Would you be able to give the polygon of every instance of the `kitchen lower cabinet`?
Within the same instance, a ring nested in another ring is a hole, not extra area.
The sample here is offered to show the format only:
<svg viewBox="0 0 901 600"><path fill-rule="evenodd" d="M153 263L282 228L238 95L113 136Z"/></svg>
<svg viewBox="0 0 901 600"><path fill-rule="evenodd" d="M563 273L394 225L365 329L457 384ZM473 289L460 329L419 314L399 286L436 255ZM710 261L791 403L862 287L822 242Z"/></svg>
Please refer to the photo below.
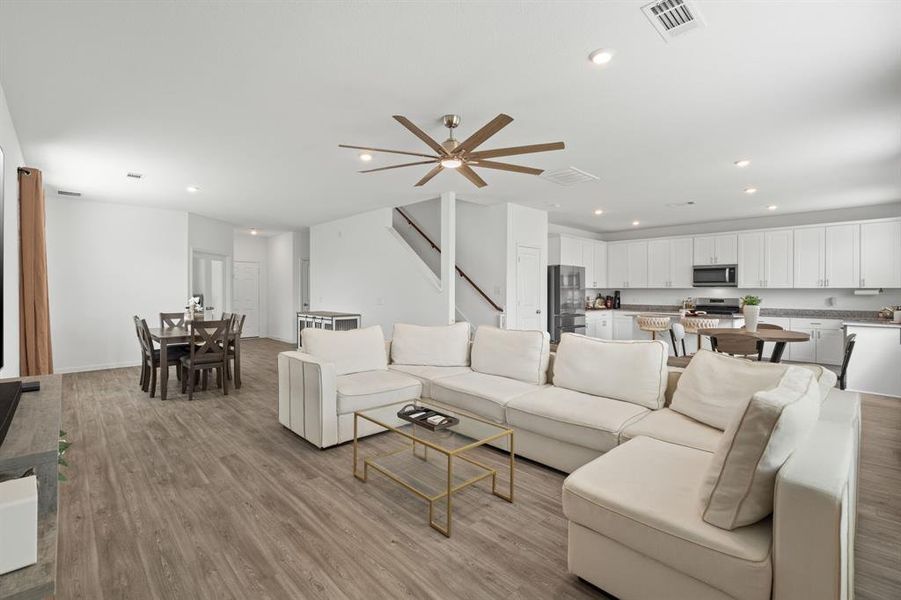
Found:
<svg viewBox="0 0 901 600"><path fill-rule="evenodd" d="M633 339L634 316L630 315L613 314L613 340L629 340Z"/></svg>
<svg viewBox="0 0 901 600"><path fill-rule="evenodd" d="M847 389L860 392L878 394L897 397L901 397L901 327L883 326L867 326L850 324L844 327L846 335L856 334L855 348L849 364L846 378Z"/></svg>
<svg viewBox="0 0 901 600"><path fill-rule="evenodd" d="M841 365L844 348L844 338L841 321L834 319L809 319L791 318L789 329L810 334L810 340L803 342L796 342L787 344L783 360L828 365Z"/></svg>
<svg viewBox="0 0 901 600"><path fill-rule="evenodd" d="M590 311L586 313L586 336L601 339L613 339L613 319L611 313L604 311L600 311L594 312Z"/></svg>

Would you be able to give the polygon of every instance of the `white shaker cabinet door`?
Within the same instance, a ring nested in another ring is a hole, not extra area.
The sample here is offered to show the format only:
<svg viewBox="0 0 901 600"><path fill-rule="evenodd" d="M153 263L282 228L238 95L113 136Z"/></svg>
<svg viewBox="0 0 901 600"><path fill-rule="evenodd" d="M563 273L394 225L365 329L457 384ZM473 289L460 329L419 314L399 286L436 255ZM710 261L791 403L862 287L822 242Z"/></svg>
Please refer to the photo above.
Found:
<svg viewBox="0 0 901 600"><path fill-rule="evenodd" d="M764 281L767 288L793 288L794 275L793 268L794 259L793 246L793 232L789 230L768 231L765 235L766 260Z"/></svg>
<svg viewBox="0 0 901 600"><path fill-rule="evenodd" d="M660 288L669 287L671 268L671 247L670 240L650 240L647 245L647 286L651 288Z"/></svg>
<svg viewBox="0 0 901 600"><path fill-rule="evenodd" d="M813 227L811 228L803 228L794 230L794 288L809 288L824 287L825 275L825 227Z"/></svg>
<svg viewBox="0 0 901 600"><path fill-rule="evenodd" d="M745 289L763 288L765 277L765 235L761 232L751 232L738 235L738 287Z"/></svg>
<svg viewBox="0 0 901 600"><path fill-rule="evenodd" d="M607 273L607 287L613 289L627 288L626 284L628 268L628 248L624 242L619 244L610 244L607 248L607 262L608 266Z"/></svg>
<svg viewBox="0 0 901 600"><path fill-rule="evenodd" d="M670 247L670 287L687 289L692 287L693 277L693 244L691 238L680 238L672 240Z"/></svg>
<svg viewBox="0 0 901 600"><path fill-rule="evenodd" d="M860 287L868 288L875 287L883 287L896 288L901 287L901 222L879 222L875 223L865 223L860 226Z"/></svg>
<svg viewBox="0 0 901 600"><path fill-rule="evenodd" d="M854 288L860 286L860 225L856 224L827 226L825 230L825 286L832 288Z"/></svg>

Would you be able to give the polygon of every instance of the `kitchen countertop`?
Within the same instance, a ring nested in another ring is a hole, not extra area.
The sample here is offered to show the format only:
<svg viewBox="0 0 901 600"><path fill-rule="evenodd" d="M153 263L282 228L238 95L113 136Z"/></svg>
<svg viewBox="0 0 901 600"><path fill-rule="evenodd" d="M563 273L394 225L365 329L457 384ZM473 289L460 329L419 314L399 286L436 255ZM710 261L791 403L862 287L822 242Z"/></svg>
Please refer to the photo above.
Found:
<svg viewBox="0 0 901 600"><path fill-rule="evenodd" d="M856 319L843 321L843 326L872 327L901 328L901 323L896 323L886 319L881 319L874 318L870 319Z"/></svg>
<svg viewBox="0 0 901 600"><path fill-rule="evenodd" d="M901 328L901 324L878 317L876 311L831 310L825 309L801 309L763 308L760 317L787 318L830 319L842 321L842 325L877 327ZM624 305L619 309L586 309L586 315L604 313L619 314L625 316L634 316L640 314L675 317L680 315L680 308L676 306L660 305ZM740 313L733 315L709 315L713 318L738 320L744 318Z"/></svg>

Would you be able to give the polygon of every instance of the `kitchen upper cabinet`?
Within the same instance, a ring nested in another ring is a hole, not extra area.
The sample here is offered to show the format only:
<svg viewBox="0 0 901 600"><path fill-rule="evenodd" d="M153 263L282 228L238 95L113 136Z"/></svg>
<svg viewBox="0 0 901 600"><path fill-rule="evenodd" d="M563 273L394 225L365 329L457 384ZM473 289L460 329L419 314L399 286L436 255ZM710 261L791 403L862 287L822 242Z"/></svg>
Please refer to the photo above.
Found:
<svg viewBox="0 0 901 600"><path fill-rule="evenodd" d="M794 286L798 288L807 288L824 287L825 279L825 262L826 248L824 227L811 227L811 228L794 229Z"/></svg>
<svg viewBox="0 0 901 600"><path fill-rule="evenodd" d="M764 281L766 277L765 272L765 235L761 231L738 234L738 287L748 289L765 287Z"/></svg>
<svg viewBox="0 0 901 600"><path fill-rule="evenodd" d="M648 242L644 241L626 242L627 254L627 270L626 287L631 288L641 288L648 287Z"/></svg>
<svg viewBox="0 0 901 600"><path fill-rule="evenodd" d="M647 287L654 288L672 287L685 288L691 288L693 275L692 238L678 238L676 239L652 240L647 243Z"/></svg>
<svg viewBox="0 0 901 600"><path fill-rule="evenodd" d="M858 286L861 278L860 271L860 225L856 224L849 225L835 225L825 227L825 287L836 288L853 288Z"/></svg>
<svg viewBox="0 0 901 600"><path fill-rule="evenodd" d="M671 271L671 254L670 249L671 245L670 240L652 240L648 242L647 249L648 264L647 269L647 285L651 288L658 288L669 287Z"/></svg>
<svg viewBox="0 0 901 600"><path fill-rule="evenodd" d="M794 286L793 269L793 233L790 229L765 232L765 272L764 283L766 288L790 288Z"/></svg>
<svg viewBox="0 0 901 600"><path fill-rule="evenodd" d="M860 287L883 287L896 288L901 287L901 222L888 222L866 223L860 225Z"/></svg>
<svg viewBox="0 0 901 600"><path fill-rule="evenodd" d="M594 257L594 276L595 288L607 288L607 243L598 241L593 243ZM591 278L587 276L585 277L590 280Z"/></svg>
<svg viewBox="0 0 901 600"><path fill-rule="evenodd" d="M549 238L548 262L552 265L560 265L583 266L583 239L565 236L554 236Z"/></svg>
<svg viewBox="0 0 901 600"><path fill-rule="evenodd" d="M793 238L791 230L777 230L773 231L743 233L738 235L738 288L790 288L793 284Z"/></svg>
<svg viewBox="0 0 901 600"><path fill-rule="evenodd" d="M607 246L607 283L609 288L625 288L628 275L628 248L626 243L612 243Z"/></svg>
<svg viewBox="0 0 901 600"><path fill-rule="evenodd" d="M594 242L590 240L582 240L581 247L581 261L579 264L585 268L585 280L587 288L596 288L595 264L594 247Z"/></svg>
<svg viewBox="0 0 901 600"><path fill-rule="evenodd" d="M699 265L722 264L737 264L738 260L738 244L737 235L731 234L723 235L703 236L694 238L694 264Z"/></svg>

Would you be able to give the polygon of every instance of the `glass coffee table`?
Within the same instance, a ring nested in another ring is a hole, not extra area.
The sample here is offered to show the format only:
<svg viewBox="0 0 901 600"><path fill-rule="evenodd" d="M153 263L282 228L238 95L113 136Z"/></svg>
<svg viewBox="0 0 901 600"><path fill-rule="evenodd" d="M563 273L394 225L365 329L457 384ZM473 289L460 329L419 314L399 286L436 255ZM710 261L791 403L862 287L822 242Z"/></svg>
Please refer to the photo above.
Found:
<svg viewBox="0 0 901 600"><path fill-rule="evenodd" d="M420 407L433 410L458 418L460 423L437 431L401 420L397 416L398 407L381 407L354 412L353 475L365 483L371 468L428 502L428 525L450 538L452 523L452 497L454 493L490 477L492 494L512 503L514 492L514 430L428 399L413 403ZM364 456L361 445L367 445L358 438L359 423L361 419L385 429L401 443L398 448ZM506 491L499 491L498 471L471 456L473 450L489 443L507 453L509 473ZM443 524L434 520L435 506L438 501L445 505L445 518ZM357 469L362 460L362 470Z"/></svg>

